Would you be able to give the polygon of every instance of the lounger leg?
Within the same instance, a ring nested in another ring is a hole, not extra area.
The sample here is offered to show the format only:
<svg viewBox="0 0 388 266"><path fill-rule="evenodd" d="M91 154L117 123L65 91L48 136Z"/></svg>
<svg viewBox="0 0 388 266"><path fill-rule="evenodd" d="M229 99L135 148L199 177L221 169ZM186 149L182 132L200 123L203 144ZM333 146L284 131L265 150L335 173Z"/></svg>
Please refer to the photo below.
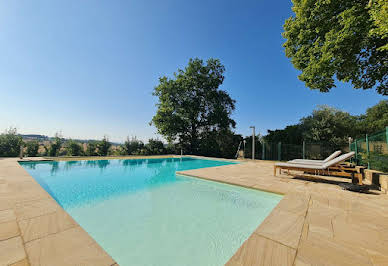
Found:
<svg viewBox="0 0 388 266"><path fill-rule="evenodd" d="M274 176L276 176L276 172L277 168L278 167L274 166Z"/></svg>

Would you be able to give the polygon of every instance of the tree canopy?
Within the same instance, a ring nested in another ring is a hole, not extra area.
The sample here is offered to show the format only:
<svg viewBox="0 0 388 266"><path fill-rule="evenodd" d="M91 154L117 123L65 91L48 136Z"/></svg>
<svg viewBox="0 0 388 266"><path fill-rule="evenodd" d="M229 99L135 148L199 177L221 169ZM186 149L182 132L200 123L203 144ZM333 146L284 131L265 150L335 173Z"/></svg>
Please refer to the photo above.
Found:
<svg viewBox="0 0 388 266"><path fill-rule="evenodd" d="M298 77L309 88L327 92L335 86L335 78L340 81L349 82L357 89L367 89L376 88L377 92L388 96L388 1L384 0L292 0L294 15L285 21L283 37L287 40L284 44L286 56L290 58L294 66L302 72Z"/></svg>
<svg viewBox="0 0 388 266"><path fill-rule="evenodd" d="M268 130L268 134L263 138L268 142L280 142L290 144L300 144L304 141L315 143L326 143L332 146L340 147L348 144L348 137L357 138L383 130L388 124L388 100L383 100L374 106L367 109L365 114L358 116L353 116L346 112L327 106L321 106L314 110L311 115L301 118L299 123L294 125L290 125L283 129L273 130Z"/></svg>
<svg viewBox="0 0 388 266"><path fill-rule="evenodd" d="M107 156L110 148L111 148L112 145L109 140L107 136L104 136L102 140L97 143L97 154L100 156Z"/></svg>
<svg viewBox="0 0 388 266"><path fill-rule="evenodd" d="M232 112L235 108L235 101L231 98L227 92L219 88L224 80L224 73L225 69L218 59L208 59L205 65L202 59L190 59L185 69L178 69L177 73L174 73L174 78L169 78L165 76L159 79L159 85L155 87L153 95L158 96L157 113L153 118L151 123L155 125L159 134L163 135L169 142L178 140L187 153L198 153L200 146L199 140L209 134L209 132L227 130L235 127L235 121L230 117Z"/></svg>
<svg viewBox="0 0 388 266"><path fill-rule="evenodd" d="M35 140L30 141L26 142L26 148L27 148L26 152L29 157L32 157L37 156L39 149L39 141Z"/></svg>
<svg viewBox="0 0 388 266"><path fill-rule="evenodd" d="M20 152L20 148L23 143L22 138L21 136L17 134L17 132L16 128L11 128L7 130L2 134L0 134L0 156L5 157L14 157L18 156Z"/></svg>

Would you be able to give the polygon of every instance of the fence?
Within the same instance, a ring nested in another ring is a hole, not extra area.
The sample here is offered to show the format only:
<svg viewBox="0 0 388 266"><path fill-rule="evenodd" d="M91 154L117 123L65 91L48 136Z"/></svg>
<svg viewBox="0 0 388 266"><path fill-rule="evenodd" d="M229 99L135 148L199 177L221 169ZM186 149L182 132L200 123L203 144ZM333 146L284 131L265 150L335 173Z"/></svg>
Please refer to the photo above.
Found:
<svg viewBox="0 0 388 266"><path fill-rule="evenodd" d="M384 172L388 171L388 125L385 130L369 135L367 135L363 138L356 139L353 143L349 144L349 149L355 152L355 163L366 166L371 169L379 170Z"/></svg>
<svg viewBox="0 0 388 266"><path fill-rule="evenodd" d="M316 143L304 142L300 144L286 144L279 142L277 143L261 141L262 142L257 142L256 147L255 158L265 160L287 161L294 159L310 159L323 160L335 151L339 149L346 150L349 148L347 147L340 147L331 145L327 143ZM245 158L251 158L251 149L248 145L245 155Z"/></svg>

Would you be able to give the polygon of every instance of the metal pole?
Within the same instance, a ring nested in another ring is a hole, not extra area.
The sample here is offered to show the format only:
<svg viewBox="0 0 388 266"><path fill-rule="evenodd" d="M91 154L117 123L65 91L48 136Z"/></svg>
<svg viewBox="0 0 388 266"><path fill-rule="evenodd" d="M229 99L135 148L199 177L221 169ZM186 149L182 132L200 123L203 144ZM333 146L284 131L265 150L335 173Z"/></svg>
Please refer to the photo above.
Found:
<svg viewBox="0 0 388 266"><path fill-rule="evenodd" d="M243 142L243 146L244 144L243 149L244 149L243 152L243 156L244 160L246 157L245 156L245 151L246 141L244 138Z"/></svg>
<svg viewBox="0 0 388 266"><path fill-rule="evenodd" d="M265 142L263 138L262 143L262 160L265 160Z"/></svg>
<svg viewBox="0 0 388 266"><path fill-rule="evenodd" d="M23 159L23 150L24 148L22 143L20 146L20 151L19 155L20 159Z"/></svg>
<svg viewBox="0 0 388 266"><path fill-rule="evenodd" d="M370 152L369 145L368 134L366 134L366 147L367 151L368 165L368 169L370 169L370 161L369 163L370 159L369 161L370 155L369 157Z"/></svg>
<svg viewBox="0 0 388 266"><path fill-rule="evenodd" d="M278 145L278 161L281 161L281 142L279 142Z"/></svg>
<svg viewBox="0 0 388 266"><path fill-rule="evenodd" d="M350 137L348 137L349 148L349 152L353 150L351 148L352 142L352 138Z"/></svg>
<svg viewBox="0 0 388 266"><path fill-rule="evenodd" d="M388 125L386 128L386 140L388 146Z"/></svg>
<svg viewBox="0 0 388 266"><path fill-rule="evenodd" d="M303 144L302 149L303 149L302 154L302 158L305 159L305 141L303 141Z"/></svg>
<svg viewBox="0 0 388 266"><path fill-rule="evenodd" d="M253 129L252 138L252 160L256 159L255 158L255 126L253 126L249 127Z"/></svg>
<svg viewBox="0 0 388 266"><path fill-rule="evenodd" d="M355 145L355 156L356 162L358 165L358 150L357 143L357 139L354 141Z"/></svg>

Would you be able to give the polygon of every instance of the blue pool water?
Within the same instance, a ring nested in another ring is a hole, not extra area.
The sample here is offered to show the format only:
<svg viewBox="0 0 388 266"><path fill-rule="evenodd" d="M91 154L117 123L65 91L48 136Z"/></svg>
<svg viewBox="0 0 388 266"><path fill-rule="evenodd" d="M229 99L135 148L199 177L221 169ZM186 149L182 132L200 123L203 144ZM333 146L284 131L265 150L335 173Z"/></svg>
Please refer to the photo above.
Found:
<svg viewBox="0 0 388 266"><path fill-rule="evenodd" d="M280 195L194 178L176 175L176 171L226 165L233 162L185 158L167 158L161 159L113 160L55 162L26 162L20 163L38 182L120 265L224 265L246 239L247 239L281 199Z"/></svg>

